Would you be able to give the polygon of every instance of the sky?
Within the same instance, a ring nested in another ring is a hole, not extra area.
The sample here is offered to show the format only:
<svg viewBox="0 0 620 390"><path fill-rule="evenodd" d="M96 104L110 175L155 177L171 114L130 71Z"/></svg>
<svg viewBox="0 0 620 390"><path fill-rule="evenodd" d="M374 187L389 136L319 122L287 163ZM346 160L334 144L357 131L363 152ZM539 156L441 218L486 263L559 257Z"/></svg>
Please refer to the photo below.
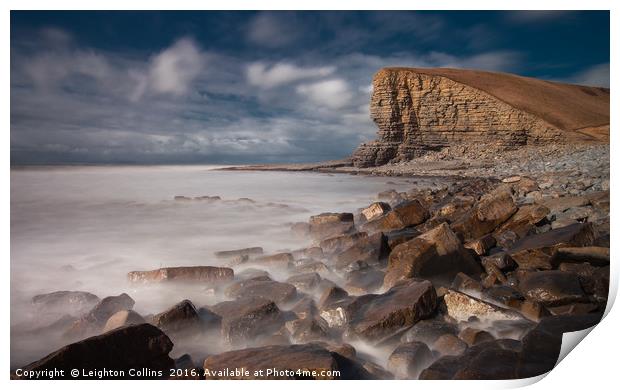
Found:
<svg viewBox="0 0 620 390"><path fill-rule="evenodd" d="M450 67L508 72L555 81L609 87L610 29L608 11L569 12L565 11L309 12L231 12L201 11L173 12L11 11L11 164L60 164L64 163L113 164L217 164L303 162L336 159L349 155L359 143L374 139L377 129L370 119L368 106L373 74L385 66Z"/></svg>

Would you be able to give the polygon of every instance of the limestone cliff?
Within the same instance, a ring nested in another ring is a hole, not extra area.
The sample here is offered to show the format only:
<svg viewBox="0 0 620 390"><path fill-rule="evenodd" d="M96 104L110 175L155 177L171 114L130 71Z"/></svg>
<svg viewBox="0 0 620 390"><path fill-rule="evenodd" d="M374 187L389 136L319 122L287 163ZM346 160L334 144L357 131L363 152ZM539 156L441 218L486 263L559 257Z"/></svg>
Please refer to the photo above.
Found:
<svg viewBox="0 0 620 390"><path fill-rule="evenodd" d="M540 145L555 142L608 142L609 110L609 89L564 84L507 74L455 69L384 68L374 76L370 109L371 117L379 128L377 140L359 146L352 156L353 165L361 167L382 165L389 162L406 160L449 146L460 145L504 150L525 145Z"/></svg>

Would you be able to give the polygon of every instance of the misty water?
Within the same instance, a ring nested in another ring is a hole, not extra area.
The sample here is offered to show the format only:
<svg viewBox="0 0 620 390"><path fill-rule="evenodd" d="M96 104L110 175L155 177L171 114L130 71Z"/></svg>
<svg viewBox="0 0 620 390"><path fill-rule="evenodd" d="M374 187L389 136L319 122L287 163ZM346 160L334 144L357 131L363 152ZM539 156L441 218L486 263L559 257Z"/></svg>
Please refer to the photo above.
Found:
<svg viewBox="0 0 620 390"><path fill-rule="evenodd" d="M376 199L377 193L389 189L404 191L412 188L414 179L359 176L300 172L246 172L217 170L212 166L92 166L88 167L46 167L12 168L11 173L11 366L16 367L37 359L65 344L63 340L30 334L20 337L21 331L47 325L58 318L42 317L33 310L31 300L34 295L63 290L89 291L101 298L126 292L136 301L134 310L143 315L160 312L183 299L190 299L198 307L226 299L198 288L129 285L125 277L129 271L173 266L222 265L213 257L213 252L261 245L267 254L310 246L310 241L293 236L290 230L291 223L308 220L309 216L323 212L355 211ZM175 196L220 196L222 201L174 201ZM418 185L431 186L437 179L415 179ZM176 346L173 355L177 356L182 352ZM273 274L276 280L288 276Z"/></svg>

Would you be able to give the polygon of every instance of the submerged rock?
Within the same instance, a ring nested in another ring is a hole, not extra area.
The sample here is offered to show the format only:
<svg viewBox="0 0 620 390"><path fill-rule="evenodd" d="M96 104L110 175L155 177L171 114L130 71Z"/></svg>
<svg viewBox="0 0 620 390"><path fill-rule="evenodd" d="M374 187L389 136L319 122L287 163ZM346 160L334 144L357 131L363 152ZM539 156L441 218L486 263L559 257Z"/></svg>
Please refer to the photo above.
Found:
<svg viewBox="0 0 620 390"><path fill-rule="evenodd" d="M331 236L342 235L351 232L354 226L354 219L352 213L324 213L310 217L309 224L309 235L316 240L321 240Z"/></svg>
<svg viewBox="0 0 620 390"><path fill-rule="evenodd" d="M249 257L261 255L263 254L263 247L250 247L248 248L238 249L234 250L220 251L214 252L215 258L226 259L233 258L241 256L249 256Z"/></svg>
<svg viewBox="0 0 620 390"><path fill-rule="evenodd" d="M430 365L434 359L432 353L425 343L419 342L407 342L399 345L388 358L388 369L395 375L396 379L416 379L421 371Z"/></svg>
<svg viewBox="0 0 620 390"><path fill-rule="evenodd" d="M103 332L107 332L124 326L141 324L146 322L144 318L139 314L132 310L121 310L112 315L107 321L103 329Z"/></svg>
<svg viewBox="0 0 620 390"><path fill-rule="evenodd" d="M121 370L126 372L130 369L143 370L161 371L161 375L153 378L169 377L169 369L174 368L174 361L168 355L174 345L163 332L151 324L141 324L124 327L65 346L43 358L24 367L23 370L63 370L68 376L64 379L86 379L83 374L91 370ZM78 370L78 377L70 378L68 374L73 368ZM120 379L116 377L104 379Z"/></svg>
<svg viewBox="0 0 620 390"><path fill-rule="evenodd" d="M87 312L101 300L95 295L87 292L79 291L56 291L51 293L37 295L32 298L32 303L36 310L42 313L53 313L66 314L74 316L79 316Z"/></svg>
<svg viewBox="0 0 620 390"><path fill-rule="evenodd" d="M205 379L373 379L369 372L357 363L334 352L331 352L317 344L298 344L285 346L270 346L232 351L209 357L204 361ZM334 374L334 371L339 371L341 375ZM235 368L243 369L235 372ZM263 375L256 375L260 371Z"/></svg>
<svg viewBox="0 0 620 390"><path fill-rule="evenodd" d="M141 282L145 283L150 282L205 282L212 283L232 280L234 276L234 272L231 268L207 266L189 266L185 267L172 267L164 268L148 271L133 271L128 273L128 280L131 282Z"/></svg>
<svg viewBox="0 0 620 390"><path fill-rule="evenodd" d="M183 301L173 306L167 310L154 316L151 322L168 334L174 335L183 334L181 333L190 334L195 333L201 330L202 324L201 318L192 302L188 300L183 300Z"/></svg>

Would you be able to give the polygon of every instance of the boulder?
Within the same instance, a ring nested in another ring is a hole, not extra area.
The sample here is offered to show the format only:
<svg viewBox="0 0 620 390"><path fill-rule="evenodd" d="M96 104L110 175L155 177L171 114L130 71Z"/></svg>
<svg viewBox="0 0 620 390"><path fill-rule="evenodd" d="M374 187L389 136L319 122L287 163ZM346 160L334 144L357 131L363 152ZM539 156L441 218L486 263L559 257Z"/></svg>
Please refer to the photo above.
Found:
<svg viewBox="0 0 620 390"><path fill-rule="evenodd" d="M50 293L37 295L32 298L32 303L38 313L53 314L65 314L73 316L81 316L94 307L101 300L95 295L87 292L79 291L58 291Z"/></svg>
<svg viewBox="0 0 620 390"><path fill-rule="evenodd" d="M210 310L222 318L221 323L221 331L223 339L228 343L232 345L241 345L253 340L259 336L269 335L281 328L284 323L284 317L277 306L273 301L258 297L248 297L230 301L222 302L210 307Z"/></svg>
<svg viewBox="0 0 620 390"><path fill-rule="evenodd" d="M103 299L87 313L73 323L71 327L67 331L65 335L71 338L75 338L98 332L103 328L110 317L117 312L123 310L131 310L136 302L128 295L124 293L117 296L110 296Z"/></svg>
<svg viewBox="0 0 620 390"><path fill-rule="evenodd" d="M309 233L314 240L321 240L333 236L345 234L351 232L354 227L354 219L352 213L324 213L310 217L309 224Z"/></svg>
<svg viewBox="0 0 620 390"><path fill-rule="evenodd" d="M297 290L295 286L291 284L278 282L270 280L262 280L252 279L236 282L234 283L226 289L226 295L232 298L253 297L259 297L274 301L276 303L288 303L297 297Z"/></svg>
<svg viewBox="0 0 620 390"><path fill-rule="evenodd" d="M474 316L483 321L508 320L520 320L524 317L518 312L502 308L498 306L481 300L460 292L449 290L443 297L447 312L447 314L455 320L466 322L470 317Z"/></svg>
<svg viewBox="0 0 620 390"><path fill-rule="evenodd" d="M428 209L423 206L418 200L413 200L397 206L386 214L363 225L362 229L366 231L378 231L385 232L393 230L397 230L417 225L427 220L430 216Z"/></svg>
<svg viewBox="0 0 620 390"><path fill-rule="evenodd" d="M469 346L473 346L484 342L493 341L494 337L488 332L483 330L471 327L466 327L459 333L458 337L463 341Z"/></svg>
<svg viewBox="0 0 620 390"><path fill-rule="evenodd" d="M331 352L317 344L296 344L298 345L274 346L268 346L257 348L251 348L227 352L209 357L204 361L205 379L373 379L369 372L355 362L335 352ZM333 375L333 371L340 371L340 376Z"/></svg>
<svg viewBox="0 0 620 390"><path fill-rule="evenodd" d="M132 310L121 310L112 315L107 321L103 329L103 332L107 332L124 326L141 324L146 322L144 318L139 314Z"/></svg>
<svg viewBox="0 0 620 390"><path fill-rule="evenodd" d="M462 217L451 224L453 230L467 240L471 240L476 239L490 233L507 220L517 211L517 207L509 190L504 187L499 188L487 194L483 195L473 208Z"/></svg>
<svg viewBox="0 0 620 390"><path fill-rule="evenodd" d="M330 255L341 252L355 244L358 240L363 239L368 237L368 234L365 232L357 232L355 233L331 237L321 241L319 245L322 250L324 254Z"/></svg>
<svg viewBox="0 0 620 390"><path fill-rule="evenodd" d="M346 274L346 278L345 289L350 293L354 295L361 295L375 292L377 290L383 285L384 273L372 267L353 271Z"/></svg>
<svg viewBox="0 0 620 390"><path fill-rule="evenodd" d="M291 252L295 260L298 260L303 258L314 259L321 259L325 257L322 248L319 246L315 246L296 250Z"/></svg>
<svg viewBox="0 0 620 390"><path fill-rule="evenodd" d="M402 229L398 230L395 230L384 233L387 239L387 243L390 250L393 250L396 246L412 239L420 235L422 233L415 228L410 227Z"/></svg>
<svg viewBox="0 0 620 390"><path fill-rule="evenodd" d="M467 343L466 343L457 337L451 334L444 334L437 339L433 344L432 349L440 356L457 356L462 355L466 351L468 347Z"/></svg>
<svg viewBox="0 0 620 390"><path fill-rule="evenodd" d="M376 264L381 262L388 255L387 241L384 235L380 232L358 240L350 247L334 257L334 266L338 269L342 269L346 268L351 264L358 261L362 261L368 264Z"/></svg>
<svg viewBox="0 0 620 390"><path fill-rule="evenodd" d="M248 248L238 249L234 250L220 251L214 252L215 257L221 259L228 259L237 257L242 256L246 256L251 257L261 255L263 254L263 247L250 247Z"/></svg>
<svg viewBox="0 0 620 390"><path fill-rule="evenodd" d="M374 202L369 206L365 208L360 213L365 217L366 221L370 221L374 219L382 216L391 210L390 205L384 202Z"/></svg>
<svg viewBox="0 0 620 390"><path fill-rule="evenodd" d="M286 322L285 325L295 343L305 343L313 341L326 340L329 338L329 327L326 321L322 318L318 316L307 317Z"/></svg>
<svg viewBox="0 0 620 390"><path fill-rule="evenodd" d="M482 291L482 286L480 282L461 272L459 272L455 277L450 287L455 290L467 293L468 292L478 292Z"/></svg>
<svg viewBox="0 0 620 390"><path fill-rule="evenodd" d="M357 297L346 307L346 316L350 330L354 334L368 341L377 341L393 335L423 319L431 317L435 312L437 301L435 289L429 281L416 279L412 279L398 283L382 295L370 294Z"/></svg>
<svg viewBox="0 0 620 390"><path fill-rule="evenodd" d="M548 198L542 201L542 205L548 208L552 214L556 214L561 213L571 208L584 206L588 205L590 201L587 197L583 196L566 196L564 197L552 198Z"/></svg>
<svg viewBox="0 0 620 390"><path fill-rule="evenodd" d="M162 371L162 377L168 377L170 368L174 368L174 361L168 355L174 345L163 332L151 324L141 324L124 327L65 346L43 358L24 367L23 370L33 371L54 370L63 370L66 375L65 379L84 379L89 378L82 376L84 372L103 369L128 371L128 369ZM79 377L72 378L68 375L72 369L78 369Z"/></svg>
<svg viewBox="0 0 620 390"><path fill-rule="evenodd" d="M541 269L545 270L552 269L553 265L553 259L558 249L562 247L589 246L593 244L599 235L596 229L591 223L577 223L561 228L551 230L545 233L526 237L518 241L508 252L512 259L518 264L520 268Z"/></svg>
<svg viewBox="0 0 620 390"><path fill-rule="evenodd" d="M531 205L526 205L519 208L515 214L514 214L496 230L497 234L507 230L513 231L520 238L525 237L533 228L537 224L546 218L550 211L547 207L540 205L535 204Z"/></svg>
<svg viewBox="0 0 620 390"><path fill-rule="evenodd" d="M287 283L294 286L298 289L304 291L311 291L315 289L319 284L322 280L320 275L314 271L310 273L306 273L292 276L287 279L286 282Z"/></svg>
<svg viewBox="0 0 620 390"><path fill-rule="evenodd" d="M388 359L388 370L390 371L395 375L396 379L417 379L420 372L431 364L434 359L432 353L425 343L415 341L401 344L392 352Z"/></svg>
<svg viewBox="0 0 620 390"><path fill-rule="evenodd" d="M398 280L415 277L425 278L448 283L454 278L457 273L462 272L468 275L479 275L482 270L472 256L462 245L458 238L447 224L443 223L437 227L417 237L398 246L390 253L386 275L384 281L384 288L389 288Z"/></svg>
<svg viewBox="0 0 620 390"><path fill-rule="evenodd" d="M464 247L473 250L477 254L482 256L487 254L489 250L493 248L496 244L496 239L490 233L480 238L468 242L464 244Z"/></svg>
<svg viewBox="0 0 620 390"><path fill-rule="evenodd" d="M141 282L145 283L150 282L203 282L212 283L228 281L233 279L234 273L231 268L207 266L190 266L186 267L171 267L158 269L149 271L133 271L128 273L128 280L131 282Z"/></svg>
<svg viewBox="0 0 620 390"><path fill-rule="evenodd" d="M529 299L547 306L555 306L568 304L578 302L582 302L587 299L583 290L582 290L578 275L571 272L565 272L557 270L543 271L527 273L522 279L519 285L519 288L523 295Z"/></svg>
<svg viewBox="0 0 620 390"><path fill-rule="evenodd" d="M421 320L414 325L406 332L402 335L401 340L403 342L408 342L417 341L422 342L428 345L432 345L440 336L447 334L456 335L458 332L458 328L455 324L449 323L439 318L433 318L431 319Z"/></svg>
<svg viewBox="0 0 620 390"><path fill-rule="evenodd" d="M184 300L167 310L154 316L151 322L166 333L171 335L188 334L193 334L200 331L202 327L202 323L201 318L192 302L188 300Z"/></svg>
<svg viewBox="0 0 620 390"><path fill-rule="evenodd" d="M591 246L587 246L585 247L562 247L558 248L553 259L553 263L554 265L562 263L582 263L586 262L594 266L601 266L599 267L609 266L610 262L610 249L605 247Z"/></svg>
<svg viewBox="0 0 620 390"><path fill-rule="evenodd" d="M280 253L272 255L262 256L254 259L251 261L255 264L270 267L277 267L286 269L292 267L294 263L294 256L290 253Z"/></svg>

